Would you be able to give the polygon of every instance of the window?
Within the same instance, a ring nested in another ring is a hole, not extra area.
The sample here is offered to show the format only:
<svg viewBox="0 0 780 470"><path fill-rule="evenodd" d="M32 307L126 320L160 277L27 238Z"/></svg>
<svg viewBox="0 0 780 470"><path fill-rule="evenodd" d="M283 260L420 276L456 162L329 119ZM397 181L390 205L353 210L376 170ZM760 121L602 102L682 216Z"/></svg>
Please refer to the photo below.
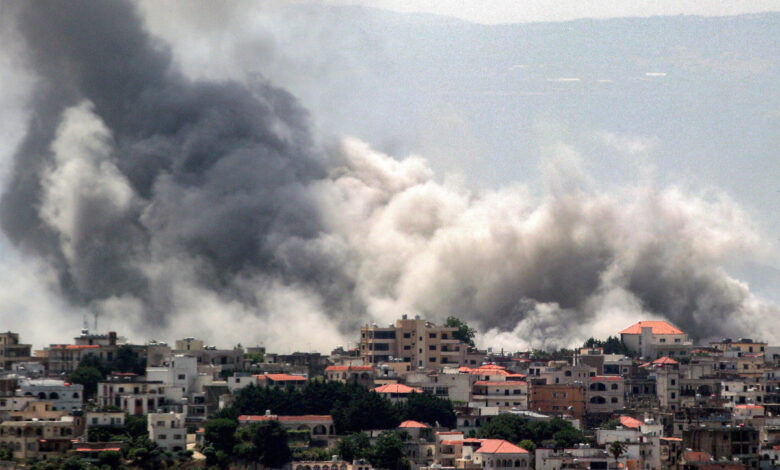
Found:
<svg viewBox="0 0 780 470"><path fill-rule="evenodd" d="M158 439L161 440L166 440L167 438L168 437L164 434L162 434L158 436Z"/></svg>
<svg viewBox="0 0 780 470"><path fill-rule="evenodd" d="M676 385L676 381L675 379L671 379L671 384L672 386Z"/></svg>
<svg viewBox="0 0 780 470"><path fill-rule="evenodd" d="M93 417L92 420L92 424L94 425L98 424L98 419L97 417Z"/></svg>
<svg viewBox="0 0 780 470"><path fill-rule="evenodd" d="M666 341L666 339L665 338L661 338L660 341L660 343L665 343Z"/></svg>
<svg viewBox="0 0 780 470"><path fill-rule="evenodd" d="M430 339L435 339L436 337L436 333L430 333L429 336Z"/></svg>
<svg viewBox="0 0 780 470"><path fill-rule="evenodd" d="M611 399L611 403L618 403L618 398L616 397L612 397Z"/></svg>
<svg viewBox="0 0 780 470"><path fill-rule="evenodd" d="M611 384L611 390L618 390L618 385L616 384Z"/></svg>
<svg viewBox="0 0 780 470"><path fill-rule="evenodd" d="M411 334L409 333L405 333L404 332L403 337L409 339L411 336Z"/></svg>
<svg viewBox="0 0 780 470"><path fill-rule="evenodd" d="M410 350L411 348L411 346L409 345L405 345L404 348L404 350Z"/></svg>
<svg viewBox="0 0 780 470"><path fill-rule="evenodd" d="M435 362L436 360L436 358L435 357L431 357L430 359L429 357L429 362Z"/></svg>
<svg viewBox="0 0 780 470"><path fill-rule="evenodd" d="M671 392L671 399L675 399L676 398L676 394L675 392Z"/></svg>
<svg viewBox="0 0 780 470"><path fill-rule="evenodd" d="M183 374L179 374L178 376L178 380L183 380L185 379L185 375Z"/></svg>
<svg viewBox="0 0 780 470"><path fill-rule="evenodd" d="M434 351L436 350L436 346L434 345L430 345L429 348L430 351Z"/></svg>

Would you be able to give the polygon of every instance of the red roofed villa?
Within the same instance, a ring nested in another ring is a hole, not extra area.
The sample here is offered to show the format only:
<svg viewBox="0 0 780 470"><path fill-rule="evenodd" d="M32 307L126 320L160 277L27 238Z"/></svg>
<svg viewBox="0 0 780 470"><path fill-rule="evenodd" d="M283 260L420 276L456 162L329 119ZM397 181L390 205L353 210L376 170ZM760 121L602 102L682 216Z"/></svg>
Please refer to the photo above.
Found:
<svg viewBox="0 0 780 470"><path fill-rule="evenodd" d="M656 358L664 356L673 356L680 357L689 355L693 345L687 334L667 321L641 321L621 331L620 336L623 343L631 350L646 358Z"/></svg>
<svg viewBox="0 0 780 470"><path fill-rule="evenodd" d="M405 401L411 393L423 393L421 389L412 387L402 384L387 384L373 389L374 392L384 396L394 402Z"/></svg>

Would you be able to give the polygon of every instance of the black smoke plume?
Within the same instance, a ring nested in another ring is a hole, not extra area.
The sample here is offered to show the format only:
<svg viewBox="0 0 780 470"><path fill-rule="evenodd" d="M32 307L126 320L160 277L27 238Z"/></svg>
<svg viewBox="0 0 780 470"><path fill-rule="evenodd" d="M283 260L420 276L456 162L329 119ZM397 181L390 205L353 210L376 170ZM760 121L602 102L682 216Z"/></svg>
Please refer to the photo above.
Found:
<svg viewBox="0 0 780 470"><path fill-rule="evenodd" d="M576 158L562 158L547 169L548 190L540 198L521 185L478 193L436 181L426 162L413 156L397 161L354 139L344 139L340 148L325 147L313 138L305 111L290 94L265 82L251 88L239 83L194 82L174 67L169 49L146 32L135 6L127 1L12 3L27 62L36 79L27 133L18 148L0 208L1 227L12 242L56 270L60 290L73 304L106 315L144 334L186 326L225 342L244 334L279 347L287 336L303 333L320 348L354 336L354 326L367 319L388 322L405 313L419 313L435 321L458 315L481 329L485 343L506 346L569 346L590 336L612 334L640 319L667 317L695 337L759 333L773 341L780 313L775 306L758 301L744 284L728 276L721 266L734 256L750 252L761 242L740 208L726 197L707 198L673 187L656 189L652 184L614 193L600 189L577 169Z"/></svg>

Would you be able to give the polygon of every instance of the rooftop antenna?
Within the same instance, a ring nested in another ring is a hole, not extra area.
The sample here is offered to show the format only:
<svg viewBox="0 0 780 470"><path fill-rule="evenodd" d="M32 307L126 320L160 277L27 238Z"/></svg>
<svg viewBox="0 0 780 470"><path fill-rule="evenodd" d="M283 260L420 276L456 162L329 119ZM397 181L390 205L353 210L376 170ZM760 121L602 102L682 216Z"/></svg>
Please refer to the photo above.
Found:
<svg viewBox="0 0 780 470"><path fill-rule="evenodd" d="M83 316L83 330L88 330L88 323L87 316L86 312Z"/></svg>
<svg viewBox="0 0 780 470"><path fill-rule="evenodd" d="M94 314L94 328L95 334L98 334L98 314L96 311Z"/></svg>

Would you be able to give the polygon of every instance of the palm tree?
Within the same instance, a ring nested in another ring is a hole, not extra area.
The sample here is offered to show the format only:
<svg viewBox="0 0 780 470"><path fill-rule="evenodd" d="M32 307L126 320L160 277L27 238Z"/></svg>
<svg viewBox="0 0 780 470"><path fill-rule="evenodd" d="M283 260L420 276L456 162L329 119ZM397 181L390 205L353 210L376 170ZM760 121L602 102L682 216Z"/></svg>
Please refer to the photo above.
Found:
<svg viewBox="0 0 780 470"><path fill-rule="evenodd" d="M608 450L610 454L614 457L616 464L617 468L617 462L619 458L626 450L626 446L624 442L620 441L613 441L609 446Z"/></svg>

